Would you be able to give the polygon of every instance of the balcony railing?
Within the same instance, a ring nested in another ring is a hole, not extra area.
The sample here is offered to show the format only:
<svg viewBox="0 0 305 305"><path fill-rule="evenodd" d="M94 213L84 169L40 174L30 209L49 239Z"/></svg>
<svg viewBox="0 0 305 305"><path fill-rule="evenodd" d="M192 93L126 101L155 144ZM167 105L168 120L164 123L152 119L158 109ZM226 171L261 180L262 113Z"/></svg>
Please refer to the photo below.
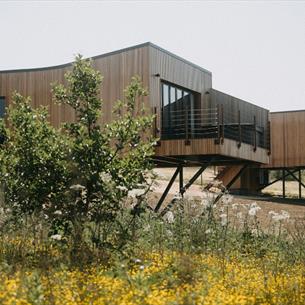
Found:
<svg viewBox="0 0 305 305"><path fill-rule="evenodd" d="M178 139L184 139L188 141L192 139L205 138L210 138L215 139L216 143L222 143L225 138L235 140L239 147L243 143L252 145L254 150L258 147L269 149L270 147L270 131L268 123L265 127L257 125L256 117L254 115L250 120L251 115L247 114L248 121L244 119L241 111L227 111L226 113L220 105L216 108L191 109L181 109L168 111L164 109L161 114L161 140Z"/></svg>

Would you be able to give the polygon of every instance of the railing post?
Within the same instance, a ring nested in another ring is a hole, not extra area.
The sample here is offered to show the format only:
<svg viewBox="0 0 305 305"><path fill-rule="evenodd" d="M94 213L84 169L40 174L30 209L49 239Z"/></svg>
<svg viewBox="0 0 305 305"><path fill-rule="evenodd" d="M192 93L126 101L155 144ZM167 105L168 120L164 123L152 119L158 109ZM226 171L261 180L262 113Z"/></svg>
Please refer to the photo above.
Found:
<svg viewBox="0 0 305 305"><path fill-rule="evenodd" d="M267 143L268 155L271 155L271 123L268 119L267 129L268 127L266 138L267 136Z"/></svg>
<svg viewBox="0 0 305 305"><path fill-rule="evenodd" d="M190 145L189 134L189 127L188 112L188 106L186 102L185 109L185 145Z"/></svg>
<svg viewBox="0 0 305 305"><path fill-rule="evenodd" d="M256 116L254 116L253 119L253 151L256 151L257 147L257 143L256 132Z"/></svg>
<svg viewBox="0 0 305 305"><path fill-rule="evenodd" d="M241 121L241 117L240 110L238 110L238 138L239 136L238 148L242 147L241 146L242 138Z"/></svg>
<svg viewBox="0 0 305 305"><path fill-rule="evenodd" d="M222 132L221 141L222 145L224 141L224 130L225 126L224 125L224 108L222 103L221 106L221 128Z"/></svg>
<svg viewBox="0 0 305 305"><path fill-rule="evenodd" d="M220 144L221 138L220 122L221 120L220 106L221 105L217 104L217 137L216 144Z"/></svg>

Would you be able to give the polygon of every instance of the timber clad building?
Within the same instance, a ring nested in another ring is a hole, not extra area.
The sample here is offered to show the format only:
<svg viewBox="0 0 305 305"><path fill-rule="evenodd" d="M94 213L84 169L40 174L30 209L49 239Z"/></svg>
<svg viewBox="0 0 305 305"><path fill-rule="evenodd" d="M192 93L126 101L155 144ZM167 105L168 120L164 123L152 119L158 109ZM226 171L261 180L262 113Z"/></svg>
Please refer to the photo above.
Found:
<svg viewBox="0 0 305 305"><path fill-rule="evenodd" d="M156 148L154 160L157 166L177 167L174 179L180 173L180 186L183 193L188 186L183 186L183 166L200 166L199 174L209 165L224 166L218 176L226 186L253 192L261 189L269 184L266 173L267 169L283 169L283 176L292 175L298 180L302 169L305 165L305 153L302 146L305 141L305 111L298 111L271 113L266 109L216 90L212 87L212 73L151 43L145 43L136 46L97 56L92 58L94 68L100 70L104 78L102 87L103 107L103 120L111 121L113 101L122 98L123 91L133 75L139 75L142 81L149 91L149 95L143 101L148 109L156 115L153 131L160 140ZM64 82L64 74L71 69L71 63L60 66L23 70L0 71L0 115L5 116L5 107L11 103L11 95L14 90L32 98L33 106L46 105L50 110L50 121L55 126L59 126L62 122L74 120L75 114L70 107L53 104L50 84L54 82ZM300 188L305 185L300 180Z"/></svg>

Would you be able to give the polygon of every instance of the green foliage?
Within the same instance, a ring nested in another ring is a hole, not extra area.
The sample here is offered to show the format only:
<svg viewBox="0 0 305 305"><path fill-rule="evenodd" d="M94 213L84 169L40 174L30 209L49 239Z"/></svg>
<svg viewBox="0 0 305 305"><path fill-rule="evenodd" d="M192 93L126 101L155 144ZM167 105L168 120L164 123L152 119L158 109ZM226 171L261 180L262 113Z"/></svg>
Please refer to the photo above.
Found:
<svg viewBox="0 0 305 305"><path fill-rule="evenodd" d="M56 205L62 200L62 194L65 189L68 176L67 169L67 139L51 126L47 121L48 113L46 109L42 107L34 110L30 105L30 98L23 97L19 94L15 93L13 97L14 104L9 108L7 127L2 120L1 124L2 134L5 134L6 141L1 145L0 156L0 162L1 168L0 179L5 191L5 200L6 204L13 208L14 214L38 215L46 205L56 209Z"/></svg>
<svg viewBox="0 0 305 305"><path fill-rule="evenodd" d="M0 179L5 189L5 203L15 215L25 214L35 218L38 224L33 226L35 233L37 225L42 225L42 215L48 225L50 236L63 241L71 236L77 250L72 253L86 253L82 251L91 243L100 248L108 248L122 250L127 241L132 239L139 215L145 210L145 202L143 198L150 186L148 178L151 166L149 158L152 154L155 141L150 134L153 117L147 114L142 100L147 94L138 77L134 77L125 91L125 98L115 104L110 124L102 120L102 102L100 95L102 76L92 68L90 60L84 60L78 55L71 71L66 74L67 86L60 84L54 84L52 89L55 101L72 107L76 114L76 120L72 123L65 123L62 130L56 130L47 121L48 113L46 108L33 109L30 104L30 99L15 93L13 98L14 104L9 108L7 126L1 121L0 130L5 140L1 147L0 160L1 171ZM130 193L133 198L127 199Z"/></svg>
<svg viewBox="0 0 305 305"><path fill-rule="evenodd" d="M119 215L124 207L123 203L129 191L136 188L148 189L146 174L150 168L149 158L153 153L154 139L148 135L151 128L153 117L145 115L145 108L138 104L147 93L141 84L139 78L134 77L125 91L125 99L116 103L113 114L113 120L109 123L102 123L101 111L102 101L99 96L102 78L100 74L91 67L91 62L78 56L71 72L67 73L66 77L68 85L53 85L54 101L64 104L69 105L75 110L77 119L74 123L64 124L71 143L69 158L72 162L73 184L70 188L70 199L62 204L63 219L72 223L76 239L80 241L87 223L91 224L87 228L91 233L92 240L99 246L107 246L122 245L122 240L127 239L127 228L119 223ZM120 242L115 241L113 232L120 236ZM140 107L139 113L134 112ZM140 211L138 204L136 211ZM135 215L131 213L133 220Z"/></svg>

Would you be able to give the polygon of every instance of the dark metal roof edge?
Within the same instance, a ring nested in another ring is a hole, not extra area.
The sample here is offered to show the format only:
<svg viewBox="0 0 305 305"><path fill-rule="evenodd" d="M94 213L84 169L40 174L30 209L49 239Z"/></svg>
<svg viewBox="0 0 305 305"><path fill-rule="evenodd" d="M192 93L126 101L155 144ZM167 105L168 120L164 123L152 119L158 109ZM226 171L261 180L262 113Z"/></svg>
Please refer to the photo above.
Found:
<svg viewBox="0 0 305 305"><path fill-rule="evenodd" d="M5 73L24 72L31 72L48 70L55 69L64 68L69 66L73 64L73 61L69 63L52 66L33 68L18 69L8 70L0 70L0 73ZM88 58L93 60L113 55L131 50L144 47L149 45L152 43L148 42L144 43L121 49L94 56Z"/></svg>
<svg viewBox="0 0 305 305"><path fill-rule="evenodd" d="M226 93L222 91L212 88L210 90L216 91L221 93L226 94L226 95L236 99L238 99L242 101L252 105L256 107L258 107L267 111L270 112L270 110L268 109L253 103L242 99L238 97L236 97L232 95Z"/></svg>
<svg viewBox="0 0 305 305"><path fill-rule="evenodd" d="M285 113L300 112L305 112L305 109L302 110L302 109L298 110L294 110L280 111L270 112L270 114L276 114Z"/></svg>
<svg viewBox="0 0 305 305"><path fill-rule="evenodd" d="M196 68L202 71L211 75L213 74L209 71L193 63L162 48L150 42L146 42L144 43L125 48L113 51L98 55L90 57L89 58L93 60L113 55L131 50L144 47L146 46L150 46L155 48L167 54ZM8 70L0 70L0 73L5 73L26 72L30 72L41 71L64 68L68 67L74 62L52 66L33 68L16 69Z"/></svg>
<svg viewBox="0 0 305 305"><path fill-rule="evenodd" d="M154 48L171 56L179 60L196 68L202 71L211 75L212 75L212 72L206 69L202 68L202 67L187 60L167 50L160 47L159 46L154 44L150 42L148 42L148 46L149 45Z"/></svg>

